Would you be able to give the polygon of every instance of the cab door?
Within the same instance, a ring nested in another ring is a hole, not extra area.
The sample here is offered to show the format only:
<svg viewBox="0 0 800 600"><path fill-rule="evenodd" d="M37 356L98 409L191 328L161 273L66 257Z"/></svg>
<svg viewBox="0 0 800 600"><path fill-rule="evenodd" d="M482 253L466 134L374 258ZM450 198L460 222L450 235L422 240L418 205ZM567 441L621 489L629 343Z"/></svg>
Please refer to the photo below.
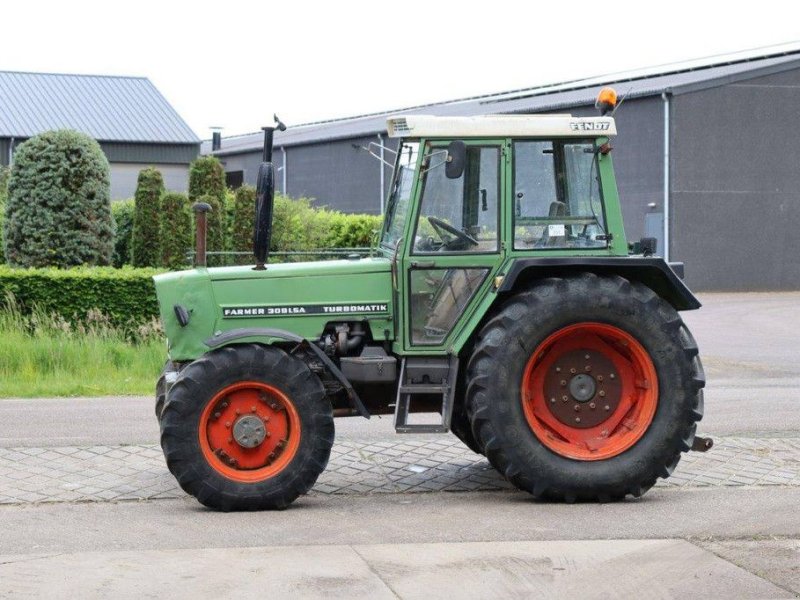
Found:
<svg viewBox="0 0 800 600"><path fill-rule="evenodd" d="M465 168L460 177L453 179L446 176L447 142L427 142L423 145L415 207L404 248L401 272L402 276L403 344L405 352L411 354L446 354L450 343L465 325L479 300L490 290L493 276L503 261L503 193L506 181L508 146L505 140L467 141Z"/></svg>

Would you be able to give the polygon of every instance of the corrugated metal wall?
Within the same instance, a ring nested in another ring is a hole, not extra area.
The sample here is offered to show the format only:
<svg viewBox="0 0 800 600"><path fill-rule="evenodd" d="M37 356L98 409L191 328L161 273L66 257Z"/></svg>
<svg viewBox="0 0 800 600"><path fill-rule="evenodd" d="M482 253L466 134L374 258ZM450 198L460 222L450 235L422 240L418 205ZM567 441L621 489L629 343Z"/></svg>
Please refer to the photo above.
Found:
<svg viewBox="0 0 800 600"><path fill-rule="evenodd" d="M787 290L800 288L800 173L797 145L800 136L800 121L797 116L800 99L800 69L716 88L674 96L673 103L671 180L671 223L672 259L686 261L687 284L697 290Z"/></svg>

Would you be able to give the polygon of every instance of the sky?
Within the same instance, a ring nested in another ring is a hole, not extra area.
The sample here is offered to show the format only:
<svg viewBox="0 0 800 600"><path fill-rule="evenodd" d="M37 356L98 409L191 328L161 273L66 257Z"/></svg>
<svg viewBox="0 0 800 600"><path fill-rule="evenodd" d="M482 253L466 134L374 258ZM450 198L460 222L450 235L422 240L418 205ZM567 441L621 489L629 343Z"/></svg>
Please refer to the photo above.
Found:
<svg viewBox="0 0 800 600"><path fill-rule="evenodd" d="M523 88L744 50L800 41L800 8L790 1L716 2L674 0L669 2L577 0L566 2L507 1L501 0L438 2L433 0L312 2L303 0L214 2L171 0L102 1L71 0L49 1L4 2L0 10L2 24L0 70L144 76L151 80L201 138L209 138L211 125L223 127L224 136L259 130L275 111L287 125L396 109L445 100Z"/></svg>

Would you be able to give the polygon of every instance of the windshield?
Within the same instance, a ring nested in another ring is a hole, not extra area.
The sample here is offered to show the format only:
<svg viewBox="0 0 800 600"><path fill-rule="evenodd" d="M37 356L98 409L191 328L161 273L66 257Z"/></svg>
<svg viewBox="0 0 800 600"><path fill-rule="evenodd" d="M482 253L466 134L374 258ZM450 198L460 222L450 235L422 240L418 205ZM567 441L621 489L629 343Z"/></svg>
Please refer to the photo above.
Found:
<svg viewBox="0 0 800 600"><path fill-rule="evenodd" d="M395 173L388 202L381 242L381 246L394 250L402 237L407 213L412 191L417 160L419 144L415 142L403 142L399 151Z"/></svg>

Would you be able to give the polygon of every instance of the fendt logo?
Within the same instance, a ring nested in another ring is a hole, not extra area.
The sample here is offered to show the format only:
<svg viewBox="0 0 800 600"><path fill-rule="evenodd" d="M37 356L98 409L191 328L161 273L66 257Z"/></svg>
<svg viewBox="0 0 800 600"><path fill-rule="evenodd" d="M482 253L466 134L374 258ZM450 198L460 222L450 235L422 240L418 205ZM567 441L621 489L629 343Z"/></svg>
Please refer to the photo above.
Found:
<svg viewBox="0 0 800 600"><path fill-rule="evenodd" d="M610 122L584 121L574 121L570 123L570 128L575 131L602 131L610 129Z"/></svg>

